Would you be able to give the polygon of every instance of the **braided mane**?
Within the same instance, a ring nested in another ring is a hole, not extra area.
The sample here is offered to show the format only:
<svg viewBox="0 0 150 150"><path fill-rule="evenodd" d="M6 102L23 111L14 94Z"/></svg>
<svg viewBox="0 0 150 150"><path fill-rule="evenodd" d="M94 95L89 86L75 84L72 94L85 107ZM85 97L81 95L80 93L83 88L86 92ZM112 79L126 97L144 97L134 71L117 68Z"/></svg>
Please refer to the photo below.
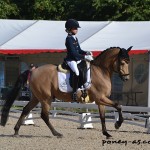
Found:
<svg viewBox="0 0 150 150"><path fill-rule="evenodd" d="M99 66L99 60L103 55L104 54L109 51L113 49L122 49L119 47L111 47L109 48L108 48L100 53L91 63L92 65Z"/></svg>

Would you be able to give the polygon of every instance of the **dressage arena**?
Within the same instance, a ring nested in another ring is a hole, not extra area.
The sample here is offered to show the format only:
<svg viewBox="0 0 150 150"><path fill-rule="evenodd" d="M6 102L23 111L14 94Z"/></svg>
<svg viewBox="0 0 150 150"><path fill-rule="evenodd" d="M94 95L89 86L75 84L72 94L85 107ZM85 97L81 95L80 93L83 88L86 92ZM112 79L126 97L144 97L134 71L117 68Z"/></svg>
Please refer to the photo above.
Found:
<svg viewBox="0 0 150 150"><path fill-rule="evenodd" d="M94 129L80 129L80 125L78 121L80 116L77 116L60 114L56 114L55 110L50 117L51 121L57 131L63 134L63 138L58 138L53 136L46 125L40 117L39 113L32 111L34 125L25 125L21 126L20 131L20 137L13 137L14 131L13 129L20 115L20 112L11 112L9 119L5 127L0 126L0 149L2 150L6 149L19 150L21 149L24 150L49 150L47 149L56 150L98 150L102 148L108 150L112 150L116 149L118 150L122 149L127 150L125 149L147 150L150 146L150 136L147 132L147 129L142 127L123 123L120 129L116 130L114 127L114 122L106 122L107 127L108 131L114 138L108 140L102 135L101 128L101 124L96 122L99 121L99 118L95 118L96 121L92 124ZM139 121L134 119L137 123L142 125L144 121ZM129 122L134 120L127 119ZM78 120L75 122L71 121L73 120Z"/></svg>

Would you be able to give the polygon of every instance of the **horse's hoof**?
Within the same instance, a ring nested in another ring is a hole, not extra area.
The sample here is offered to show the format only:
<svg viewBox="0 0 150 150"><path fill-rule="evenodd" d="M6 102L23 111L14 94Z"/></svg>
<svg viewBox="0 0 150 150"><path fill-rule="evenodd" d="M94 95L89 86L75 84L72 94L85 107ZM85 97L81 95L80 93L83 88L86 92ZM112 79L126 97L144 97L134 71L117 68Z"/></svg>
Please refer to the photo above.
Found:
<svg viewBox="0 0 150 150"><path fill-rule="evenodd" d="M57 135L57 138L63 138L63 135L61 133L58 137Z"/></svg>
<svg viewBox="0 0 150 150"><path fill-rule="evenodd" d="M108 139L112 138L112 136L106 132L105 132L102 134L106 136L106 139Z"/></svg>
<svg viewBox="0 0 150 150"><path fill-rule="evenodd" d="M115 129L119 129L120 127L116 121L115 125Z"/></svg>
<svg viewBox="0 0 150 150"><path fill-rule="evenodd" d="M107 138L105 139L112 139L112 136L110 135L105 137Z"/></svg>
<svg viewBox="0 0 150 150"><path fill-rule="evenodd" d="M63 134L57 132L52 135L57 136L57 138L62 138L63 136Z"/></svg>
<svg viewBox="0 0 150 150"><path fill-rule="evenodd" d="M18 134L15 134L12 136L17 138L21 136Z"/></svg>
<svg viewBox="0 0 150 150"><path fill-rule="evenodd" d="M107 136L106 139L108 140L109 139L113 139L113 137L111 136Z"/></svg>
<svg viewBox="0 0 150 150"><path fill-rule="evenodd" d="M57 135L57 138L62 138L63 136L63 134L57 133L56 137Z"/></svg>

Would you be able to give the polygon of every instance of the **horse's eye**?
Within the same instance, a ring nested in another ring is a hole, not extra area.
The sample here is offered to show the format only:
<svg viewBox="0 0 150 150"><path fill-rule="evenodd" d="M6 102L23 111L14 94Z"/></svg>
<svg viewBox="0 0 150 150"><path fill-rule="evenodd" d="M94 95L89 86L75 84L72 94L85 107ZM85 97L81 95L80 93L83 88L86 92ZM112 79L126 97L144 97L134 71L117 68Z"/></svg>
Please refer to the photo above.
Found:
<svg viewBox="0 0 150 150"><path fill-rule="evenodd" d="M127 64L129 64L129 61L124 62Z"/></svg>

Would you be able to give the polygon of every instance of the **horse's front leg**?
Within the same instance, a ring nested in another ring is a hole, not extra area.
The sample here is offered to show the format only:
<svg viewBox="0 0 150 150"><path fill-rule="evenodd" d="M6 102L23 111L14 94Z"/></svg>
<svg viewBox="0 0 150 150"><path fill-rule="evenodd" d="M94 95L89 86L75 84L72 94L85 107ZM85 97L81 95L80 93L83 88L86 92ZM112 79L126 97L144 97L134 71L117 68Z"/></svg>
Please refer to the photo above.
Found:
<svg viewBox="0 0 150 150"><path fill-rule="evenodd" d="M116 102L114 107L118 110L119 118L119 119L120 120L116 121L115 126L116 129L119 129L121 126L124 120L122 114L122 110L121 106L117 103Z"/></svg>
<svg viewBox="0 0 150 150"><path fill-rule="evenodd" d="M105 119L105 106L103 105L98 105L100 117L102 126L102 131L103 135L105 135L107 139L111 138L112 136L109 134L108 133L106 128Z"/></svg>
<svg viewBox="0 0 150 150"><path fill-rule="evenodd" d="M115 128L118 129L120 128L124 120L122 114L122 110L121 106L117 103L115 103L106 97L104 97L100 100L100 104L101 103L104 105L116 108L119 114L119 119L115 124Z"/></svg>

